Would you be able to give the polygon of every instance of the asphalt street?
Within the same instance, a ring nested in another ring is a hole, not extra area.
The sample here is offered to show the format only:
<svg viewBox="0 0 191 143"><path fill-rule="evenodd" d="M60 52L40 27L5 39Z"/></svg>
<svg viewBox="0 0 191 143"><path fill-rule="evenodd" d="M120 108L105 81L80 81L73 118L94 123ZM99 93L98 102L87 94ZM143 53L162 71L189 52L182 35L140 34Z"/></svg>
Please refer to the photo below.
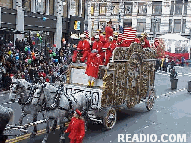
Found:
<svg viewBox="0 0 191 143"><path fill-rule="evenodd" d="M118 143L118 134L131 134L132 136L135 134L156 134L159 139L162 134L186 134L186 143L191 143L190 116L191 118L190 102L191 104L191 94L187 92L188 81L191 80L191 67L175 67L178 74L178 85L176 90L171 90L170 85L170 79L169 77L170 73L166 73L161 71L156 71L155 82L155 86L157 98L153 110L147 111L144 103L137 105L131 109L124 109L117 113L117 122L113 129L108 131L102 130L103 125L97 124L92 124L86 133L83 143ZM18 123L18 120L21 114L21 110L18 104L19 103L5 104L4 103L8 101L8 94L0 94L0 104L3 104L5 106L10 107L15 110L15 118L13 124ZM33 139L26 139L22 141L17 141L23 143L40 143L45 135L43 134L37 136ZM50 134L48 139L48 143L58 143L59 141L58 131L57 130L55 134ZM27 123L32 122L32 115L28 115L23 121L23 125ZM42 125L38 125L38 130L45 129L45 124L40 124ZM20 134L20 131L9 132L5 132L8 134ZM38 120L42 119L42 115L39 113ZM66 135L65 143L70 142ZM15 138L10 136L9 139ZM29 132L33 130L30 128ZM11 142L11 140L8 141Z"/></svg>

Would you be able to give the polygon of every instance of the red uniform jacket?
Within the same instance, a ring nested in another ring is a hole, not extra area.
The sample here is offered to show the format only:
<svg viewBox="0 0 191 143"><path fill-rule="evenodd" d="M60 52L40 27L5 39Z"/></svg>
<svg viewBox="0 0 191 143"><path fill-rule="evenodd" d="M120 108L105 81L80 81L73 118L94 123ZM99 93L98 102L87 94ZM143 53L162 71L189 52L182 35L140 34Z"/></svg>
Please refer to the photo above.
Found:
<svg viewBox="0 0 191 143"><path fill-rule="evenodd" d="M106 39L108 39L111 35L113 38L113 29L111 27L107 26L106 25L105 31L106 35Z"/></svg>
<svg viewBox="0 0 191 143"><path fill-rule="evenodd" d="M98 50L98 53L101 53L102 51L103 43L99 41L94 41L92 48L92 51L94 49Z"/></svg>
<svg viewBox="0 0 191 143"><path fill-rule="evenodd" d="M91 51L90 49L90 45L88 41L86 40L81 41L83 40L79 41L77 48L78 50Z"/></svg>
<svg viewBox="0 0 191 143"><path fill-rule="evenodd" d="M127 40L126 40L124 41L123 42L123 47L129 47L131 45L131 41Z"/></svg>
<svg viewBox="0 0 191 143"><path fill-rule="evenodd" d="M101 58L96 54L98 53L91 53L89 56L86 64L87 64L86 72L85 73L89 76L96 78L98 77L99 65L103 64L102 63Z"/></svg>
<svg viewBox="0 0 191 143"><path fill-rule="evenodd" d="M117 46L117 40L115 39L114 38L113 43L115 46L116 48Z"/></svg>
<svg viewBox="0 0 191 143"><path fill-rule="evenodd" d="M107 41L104 36L100 34L99 37L100 35L100 40L103 44L103 47Z"/></svg>
<svg viewBox="0 0 191 143"><path fill-rule="evenodd" d="M159 43L159 41L155 41L154 44L156 48L158 47Z"/></svg>
<svg viewBox="0 0 191 143"><path fill-rule="evenodd" d="M113 42L107 42L104 46L104 48L107 48L106 53L112 54L112 52L115 48L116 47Z"/></svg>
<svg viewBox="0 0 191 143"><path fill-rule="evenodd" d="M135 38L135 42L139 44L140 42L139 38Z"/></svg>
<svg viewBox="0 0 191 143"><path fill-rule="evenodd" d="M144 40L145 44L143 47L144 48L150 47L149 41L145 38Z"/></svg>
<svg viewBox="0 0 191 143"><path fill-rule="evenodd" d="M71 120L69 125L66 131L64 132L66 133L70 133L69 136L69 138L72 140L76 140L74 139L80 140L84 138L85 134L85 122L81 119L80 119L73 117Z"/></svg>

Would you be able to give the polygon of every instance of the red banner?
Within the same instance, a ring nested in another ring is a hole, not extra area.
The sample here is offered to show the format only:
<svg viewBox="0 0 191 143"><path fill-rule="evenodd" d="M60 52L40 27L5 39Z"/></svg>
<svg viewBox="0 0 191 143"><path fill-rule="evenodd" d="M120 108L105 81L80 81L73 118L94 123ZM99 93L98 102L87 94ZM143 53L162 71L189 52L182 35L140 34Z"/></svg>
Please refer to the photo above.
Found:
<svg viewBox="0 0 191 143"><path fill-rule="evenodd" d="M165 55L168 55L170 59L177 59L181 60L181 57L184 57L186 61L188 58L189 60L189 53L172 53L165 51Z"/></svg>

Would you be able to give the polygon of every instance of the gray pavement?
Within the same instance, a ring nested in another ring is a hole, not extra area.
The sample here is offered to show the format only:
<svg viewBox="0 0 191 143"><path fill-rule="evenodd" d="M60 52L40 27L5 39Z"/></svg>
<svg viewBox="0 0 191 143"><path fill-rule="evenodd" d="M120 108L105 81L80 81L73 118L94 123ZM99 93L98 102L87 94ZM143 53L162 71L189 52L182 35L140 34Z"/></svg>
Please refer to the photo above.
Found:
<svg viewBox="0 0 191 143"><path fill-rule="evenodd" d="M187 143L191 143L191 135L190 124L189 120L191 116L190 104L191 102L191 94L186 91L188 82L191 78L191 67L175 67L178 74L178 86L177 90L170 90L170 84L169 73L162 72L160 71L156 72L155 82L155 86L157 98L155 105L152 111L149 112L147 111L144 103L137 105L131 109L125 109L117 113L117 122L113 129L108 131L102 130L102 125L97 124L93 124L88 130L84 139L83 143L111 143L109 142L118 143L118 134L131 134L132 136L135 134L156 134L159 139L161 134L186 134L187 139ZM20 115L21 114L21 110L17 102L12 104L8 104L4 106L11 107L15 112L15 118L14 122L17 123ZM52 143L52 142L56 143L59 142L58 131L56 131L56 134L51 134L49 137L48 142ZM32 142L36 143L40 143L42 140L44 135L39 135L33 140L26 140L21 142L23 143ZM1 104L8 100L8 94L3 94L3 97L0 92L0 104ZM23 120L23 124L33 121L31 115L27 115L27 117ZM45 124L41 125L38 125L38 129L43 129L45 126ZM42 119L42 115L40 113L37 120ZM66 137L65 143L69 142L69 139Z"/></svg>

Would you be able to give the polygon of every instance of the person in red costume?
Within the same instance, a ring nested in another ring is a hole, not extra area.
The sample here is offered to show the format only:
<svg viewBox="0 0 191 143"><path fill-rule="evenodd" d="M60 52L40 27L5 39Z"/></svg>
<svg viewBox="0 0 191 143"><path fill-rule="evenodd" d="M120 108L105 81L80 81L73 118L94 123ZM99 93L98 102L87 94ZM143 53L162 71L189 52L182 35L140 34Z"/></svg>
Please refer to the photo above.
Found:
<svg viewBox="0 0 191 143"><path fill-rule="evenodd" d="M94 37L91 38L92 41L95 41L95 36L98 35L99 35L99 39L103 44L103 45L107 42L104 35L102 34L101 34L100 30L97 30Z"/></svg>
<svg viewBox="0 0 191 143"><path fill-rule="evenodd" d="M117 35L114 35L113 42L113 43L115 46L116 48L117 46Z"/></svg>
<svg viewBox="0 0 191 143"><path fill-rule="evenodd" d="M72 60L74 62L76 62L78 52L82 52L83 56L80 60L82 62L83 62L87 59L88 55L91 51L89 42L85 39L85 35L84 34L80 34L82 35L79 37L81 37L81 41L79 41L77 48L77 50L75 50L73 55Z"/></svg>
<svg viewBox="0 0 191 143"><path fill-rule="evenodd" d="M112 23L113 22L109 21L107 26L105 28L106 37L105 35L106 40L109 40L109 37L112 36L113 38L113 32Z"/></svg>
<svg viewBox="0 0 191 143"><path fill-rule="evenodd" d="M99 65L102 65L102 62L100 57L101 57L98 53L97 55L98 51L99 50L94 49L89 56L86 64L87 64L85 75L86 73L89 77L88 82L88 87L93 87L94 85L95 79L98 78Z"/></svg>
<svg viewBox="0 0 191 143"><path fill-rule="evenodd" d="M123 47L129 47L131 45L131 41L126 39L125 40L124 42L123 40Z"/></svg>
<svg viewBox="0 0 191 143"><path fill-rule="evenodd" d="M82 143L83 139L85 135L85 122L83 118L81 117L82 113L77 109L76 110L73 117L72 118L68 127L64 133L70 133L69 136L70 139L70 143Z"/></svg>
<svg viewBox="0 0 191 143"><path fill-rule="evenodd" d="M144 48L148 48L149 47L150 49L150 45L148 40L147 39L147 34L145 33L143 37L144 41L143 49Z"/></svg>
<svg viewBox="0 0 191 143"><path fill-rule="evenodd" d="M136 43L140 44L140 40L137 36L137 34L135 38L135 43Z"/></svg>
<svg viewBox="0 0 191 143"><path fill-rule="evenodd" d="M105 61L104 65L107 66L108 62L109 62L110 58L112 55L113 50L116 48L115 44L113 42L113 38L111 35L109 38L109 41L105 44L104 49L106 49L105 53L104 51L103 54L104 58L105 56Z"/></svg>
<svg viewBox="0 0 191 143"><path fill-rule="evenodd" d="M157 48L158 47L160 43L158 39L155 39L154 46L155 44L155 48Z"/></svg>
<svg viewBox="0 0 191 143"><path fill-rule="evenodd" d="M122 37L118 37L117 42L117 47L123 47L123 42Z"/></svg>
<svg viewBox="0 0 191 143"><path fill-rule="evenodd" d="M102 52L103 43L101 42L99 38L100 38L99 35L96 35L95 38L95 40L92 47L92 51L94 49L98 50L98 53L101 54Z"/></svg>

